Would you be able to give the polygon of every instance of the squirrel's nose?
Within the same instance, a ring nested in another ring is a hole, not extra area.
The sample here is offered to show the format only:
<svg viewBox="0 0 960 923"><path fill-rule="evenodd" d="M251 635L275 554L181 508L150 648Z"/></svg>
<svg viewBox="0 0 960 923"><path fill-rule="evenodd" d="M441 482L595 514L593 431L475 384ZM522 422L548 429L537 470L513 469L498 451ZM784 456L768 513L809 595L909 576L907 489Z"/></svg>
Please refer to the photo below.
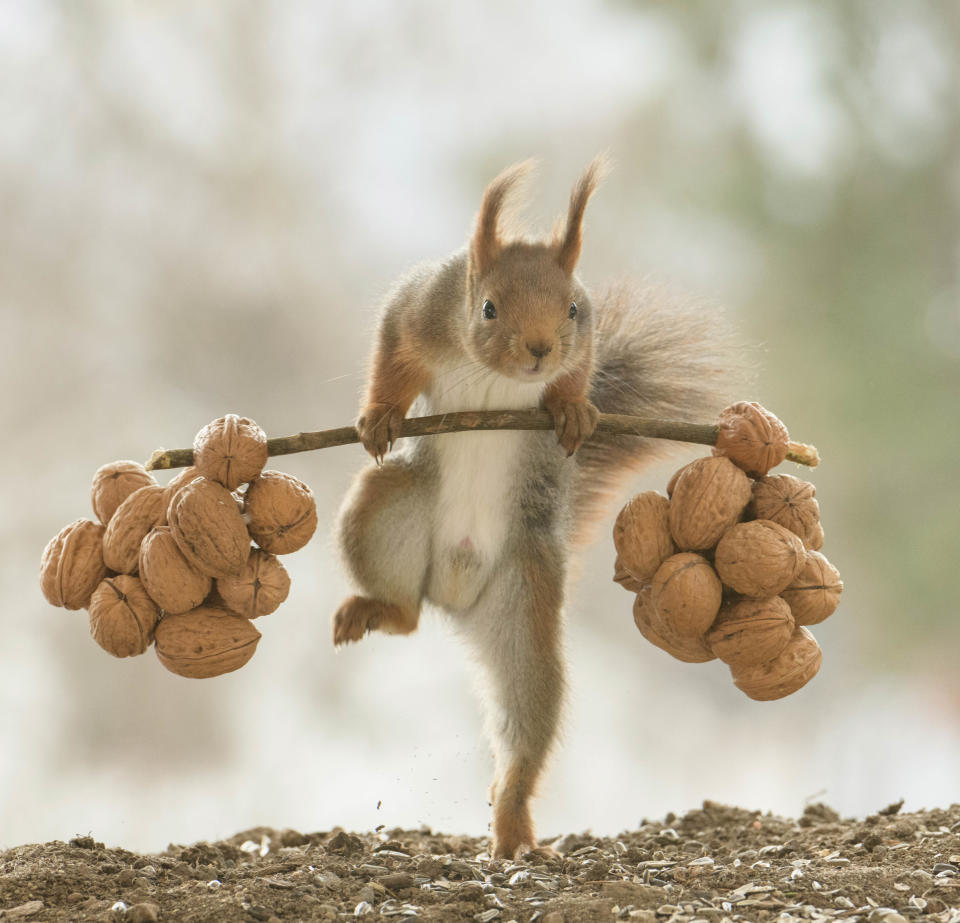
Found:
<svg viewBox="0 0 960 923"><path fill-rule="evenodd" d="M535 358L540 359L549 354L552 350L552 344L542 341L537 343L527 343L526 345L528 350Z"/></svg>

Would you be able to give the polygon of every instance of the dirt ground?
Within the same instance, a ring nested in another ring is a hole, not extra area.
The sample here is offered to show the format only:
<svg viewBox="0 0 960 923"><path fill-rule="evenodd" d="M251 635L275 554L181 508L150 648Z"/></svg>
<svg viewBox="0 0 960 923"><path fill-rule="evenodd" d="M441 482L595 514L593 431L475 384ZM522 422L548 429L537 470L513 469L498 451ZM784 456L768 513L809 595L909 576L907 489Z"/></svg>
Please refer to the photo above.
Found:
<svg viewBox="0 0 960 923"><path fill-rule="evenodd" d="M716 921L867 920L885 923L920 920L960 923L960 807L903 815L895 804L862 821L842 819L825 805L811 805L797 821L707 802L699 810L646 823L613 839L576 833L542 843L553 848L519 861L490 861L487 840L397 829L354 836L341 830L309 834L260 828L241 832L228 841L171 847L161 854L143 855L105 847L90 837L12 848L0 854L0 921L124 921L128 923L226 921L330 921L366 916L391 920L569 923L581 921Z"/></svg>

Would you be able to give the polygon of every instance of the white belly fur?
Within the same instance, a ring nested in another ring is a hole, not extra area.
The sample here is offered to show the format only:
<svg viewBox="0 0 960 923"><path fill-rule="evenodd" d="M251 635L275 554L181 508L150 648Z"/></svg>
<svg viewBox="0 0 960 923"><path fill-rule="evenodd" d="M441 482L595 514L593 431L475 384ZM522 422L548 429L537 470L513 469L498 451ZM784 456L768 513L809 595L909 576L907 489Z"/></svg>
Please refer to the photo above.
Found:
<svg viewBox="0 0 960 923"><path fill-rule="evenodd" d="M454 433L436 437L434 447L438 457L440 480L433 530L433 551L427 595L432 602L451 611L462 611L474 603L500 556L517 506L513 495L516 489L515 472L527 433L518 431ZM525 383L508 379L491 371L477 381L473 375L465 385L457 384L464 372L451 372L437 376L427 397L428 413L440 413L461 410L498 410L525 409L538 406L544 387L543 383Z"/></svg>

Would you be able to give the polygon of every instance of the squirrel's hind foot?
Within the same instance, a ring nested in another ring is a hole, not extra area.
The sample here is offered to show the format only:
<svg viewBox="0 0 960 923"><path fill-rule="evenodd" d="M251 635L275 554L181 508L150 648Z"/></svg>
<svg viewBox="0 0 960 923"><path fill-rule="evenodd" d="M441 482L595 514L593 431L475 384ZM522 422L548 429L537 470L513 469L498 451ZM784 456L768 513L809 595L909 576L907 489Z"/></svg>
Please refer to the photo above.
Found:
<svg viewBox="0 0 960 923"><path fill-rule="evenodd" d="M333 619L333 642L335 646L360 641L368 631L378 630L390 634L409 634L415 630L418 623L419 613L395 604L360 596L351 596L341 604Z"/></svg>

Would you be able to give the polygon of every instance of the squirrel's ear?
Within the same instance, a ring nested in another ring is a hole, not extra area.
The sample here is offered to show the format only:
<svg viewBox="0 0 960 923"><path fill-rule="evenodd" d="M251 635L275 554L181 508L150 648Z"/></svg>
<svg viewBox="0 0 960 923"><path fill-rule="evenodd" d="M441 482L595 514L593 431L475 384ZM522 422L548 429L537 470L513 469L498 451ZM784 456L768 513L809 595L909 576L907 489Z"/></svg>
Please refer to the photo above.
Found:
<svg viewBox="0 0 960 923"><path fill-rule="evenodd" d="M594 191L609 170L609 160L604 154L599 154L586 168L572 191L566 225L559 243L559 264L566 274L572 275L580 255L582 243L582 225L584 213L587 202Z"/></svg>
<svg viewBox="0 0 960 923"><path fill-rule="evenodd" d="M528 160L509 167L497 176L486 188L470 246L470 256L471 268L473 275L480 275L487 271L497 259L502 246L498 231L499 222L504 203L509 193L530 170L534 164L534 160Z"/></svg>

